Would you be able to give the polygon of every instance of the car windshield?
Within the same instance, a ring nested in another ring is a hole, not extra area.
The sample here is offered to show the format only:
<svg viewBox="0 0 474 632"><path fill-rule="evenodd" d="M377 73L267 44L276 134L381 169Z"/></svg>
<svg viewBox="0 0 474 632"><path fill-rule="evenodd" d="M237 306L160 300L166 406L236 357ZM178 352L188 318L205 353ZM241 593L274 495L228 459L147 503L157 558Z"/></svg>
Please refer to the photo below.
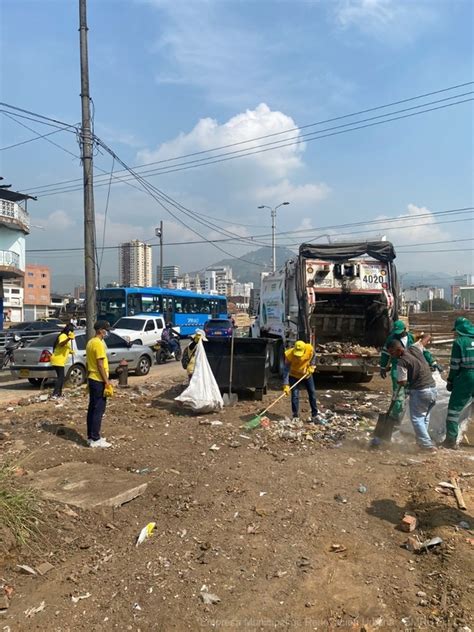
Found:
<svg viewBox="0 0 474 632"><path fill-rule="evenodd" d="M121 318L114 324L114 329L123 329L135 331L142 331L145 321L140 319L126 318Z"/></svg>
<svg viewBox="0 0 474 632"><path fill-rule="evenodd" d="M211 320L206 323L206 328L231 328L232 324L230 320L222 319L213 319L215 320Z"/></svg>
<svg viewBox="0 0 474 632"><path fill-rule="evenodd" d="M26 322L22 323L18 323L11 325L10 325L9 329L12 330L22 330L31 325L33 323L29 322Z"/></svg>

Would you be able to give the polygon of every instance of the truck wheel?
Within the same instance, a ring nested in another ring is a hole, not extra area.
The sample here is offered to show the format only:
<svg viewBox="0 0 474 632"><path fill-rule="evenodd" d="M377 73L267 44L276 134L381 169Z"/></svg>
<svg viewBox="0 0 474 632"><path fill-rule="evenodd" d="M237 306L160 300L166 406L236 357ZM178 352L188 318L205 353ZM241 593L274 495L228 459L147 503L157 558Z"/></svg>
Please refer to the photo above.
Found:
<svg viewBox="0 0 474 632"><path fill-rule="evenodd" d="M182 351L180 347L175 351L175 357L176 361L181 361L182 353Z"/></svg>
<svg viewBox="0 0 474 632"><path fill-rule="evenodd" d="M263 397L263 392L265 391L261 388L256 388L255 391L255 400L260 401L262 401Z"/></svg>

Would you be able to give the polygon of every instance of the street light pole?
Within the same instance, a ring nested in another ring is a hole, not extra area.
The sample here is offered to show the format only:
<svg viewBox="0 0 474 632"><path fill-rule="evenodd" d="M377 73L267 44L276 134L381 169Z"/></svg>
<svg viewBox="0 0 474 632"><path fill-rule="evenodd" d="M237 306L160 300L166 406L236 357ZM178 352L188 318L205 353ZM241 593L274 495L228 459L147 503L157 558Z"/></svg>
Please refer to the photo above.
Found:
<svg viewBox="0 0 474 632"><path fill-rule="evenodd" d="M160 227L155 229L155 234L158 238L159 236L160 244L160 265L159 286L163 288L163 221L160 221Z"/></svg>
<svg viewBox="0 0 474 632"><path fill-rule="evenodd" d="M276 272L276 212L278 208L285 205L289 205L289 202L283 202L275 207L271 207L266 205L262 205L258 206L258 209L262 209L266 208L271 211L272 229L272 259L271 264L272 268L272 272Z"/></svg>

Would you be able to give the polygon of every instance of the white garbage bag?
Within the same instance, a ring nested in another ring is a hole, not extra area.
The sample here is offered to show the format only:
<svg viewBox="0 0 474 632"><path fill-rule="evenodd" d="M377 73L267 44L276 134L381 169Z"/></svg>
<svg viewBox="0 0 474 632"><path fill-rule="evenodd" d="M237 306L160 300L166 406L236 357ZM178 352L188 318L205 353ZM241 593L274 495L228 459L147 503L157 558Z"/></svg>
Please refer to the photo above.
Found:
<svg viewBox="0 0 474 632"><path fill-rule="evenodd" d="M443 441L446 435L446 423L447 411L450 395L446 388L446 381L441 377L440 372L436 371L432 374L436 384L437 392L437 398L436 403L432 410L430 415L429 434L435 443L439 443ZM460 440L465 432L470 419L471 411L471 406L469 403L463 410L460 417L460 431L458 435L458 440ZM410 419L408 401L400 429L400 431L415 434Z"/></svg>
<svg viewBox="0 0 474 632"><path fill-rule="evenodd" d="M223 408L223 400L218 386L208 361L202 340L200 340L197 345L194 371L189 386L174 400L181 402L185 407L189 408L195 412L204 413L215 411Z"/></svg>

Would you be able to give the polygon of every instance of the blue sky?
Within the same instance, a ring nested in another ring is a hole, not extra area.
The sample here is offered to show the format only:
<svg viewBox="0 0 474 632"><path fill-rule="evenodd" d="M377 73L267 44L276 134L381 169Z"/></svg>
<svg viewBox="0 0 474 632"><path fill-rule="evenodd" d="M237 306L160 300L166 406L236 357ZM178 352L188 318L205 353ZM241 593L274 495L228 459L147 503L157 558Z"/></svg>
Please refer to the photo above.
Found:
<svg viewBox="0 0 474 632"><path fill-rule="evenodd" d="M91 94L95 105L95 132L129 165L145 164L285 130L473 80L472 2L428 2L380 0L334 0L330 2L201 0L184 2L161 0L89 0ZM448 243L453 239L472 239L472 221L436 225L435 216L413 221L411 231L403 220L389 231L375 230L375 218L423 214L472 205L473 142L472 102L411 118L214 165L150 178L153 183L189 209L227 220L226 229L240 235L269 233L269 213L256 210L257 205L291 202L278 212L278 231L307 229L296 236L280 236L280 244L293 244L317 234L318 227L356 221L366 221L367 233L356 238L386 233L400 250L398 262L401 270L472 271L472 241ZM78 26L77 0L3 0L1 7L2 35L2 101L72 123L80 121ZM199 240L195 233L170 217L153 199L122 183L111 188L105 243L110 246L130 238L153 239L154 227L162 218L165 222L165 241ZM79 160L42 140L1 152L2 174L15 188L36 190L40 186L81 176ZM35 228L28 240L28 249L81 246L82 198L80 192L41 197L29 206ZM184 270L198 269L226 256L210 245L167 247L164 263L181 265ZM32 254L29 260L51 264L59 287L61 274L82 274L82 261L79 255L45 253ZM1 114L1 147L33 137L33 133ZM107 187L96 190L96 210L100 245ZM60 132L50 138L75 154L79 153L74 135ZM117 254L112 250L104 254L103 275L116 276ZM223 237L219 232L186 219L190 227L207 237ZM226 243L221 247L239 257L252 247ZM111 157L97 154L97 168L110 171ZM44 134L49 129L21 118L22 122ZM437 250L435 253L401 253L405 250ZM423 247L415 244L445 240L449 242ZM471 85L456 93L471 91Z"/></svg>

